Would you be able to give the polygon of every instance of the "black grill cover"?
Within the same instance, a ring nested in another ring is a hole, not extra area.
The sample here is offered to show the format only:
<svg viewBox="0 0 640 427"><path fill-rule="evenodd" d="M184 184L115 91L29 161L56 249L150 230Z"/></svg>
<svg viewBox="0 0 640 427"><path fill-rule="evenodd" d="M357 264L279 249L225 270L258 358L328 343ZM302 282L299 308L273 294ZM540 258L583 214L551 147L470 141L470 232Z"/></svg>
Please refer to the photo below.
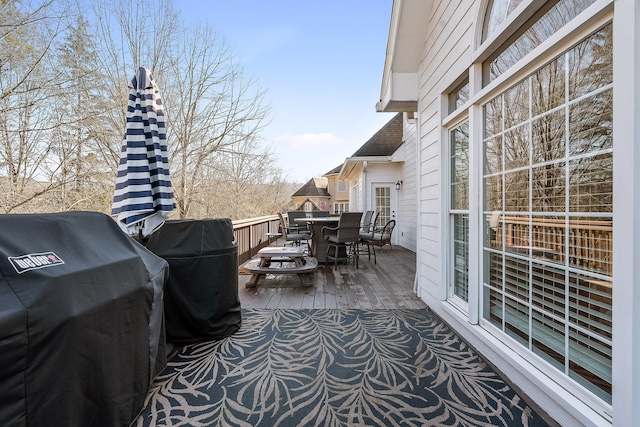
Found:
<svg viewBox="0 0 640 427"><path fill-rule="evenodd" d="M163 318L162 290L168 273L167 263L124 234L110 217L93 211L37 215L0 215L0 426L125 426L132 422L142 408L151 381L166 364Z"/></svg>
<svg viewBox="0 0 640 427"><path fill-rule="evenodd" d="M169 277L165 289L165 322L167 341L179 345L189 344L205 340L218 339L231 335L239 329L241 324L241 310L238 293L238 248L234 237L231 219L205 219L203 220L172 220L165 222L161 229L151 235L145 247L169 262Z"/></svg>

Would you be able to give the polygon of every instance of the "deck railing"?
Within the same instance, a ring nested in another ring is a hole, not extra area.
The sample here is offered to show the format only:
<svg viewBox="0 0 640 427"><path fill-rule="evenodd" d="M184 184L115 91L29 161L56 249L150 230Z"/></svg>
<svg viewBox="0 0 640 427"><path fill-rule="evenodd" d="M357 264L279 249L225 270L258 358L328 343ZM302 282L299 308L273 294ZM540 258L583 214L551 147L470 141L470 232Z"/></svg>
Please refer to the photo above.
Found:
<svg viewBox="0 0 640 427"><path fill-rule="evenodd" d="M504 243L507 250L511 248L530 248L534 253L540 253L544 257L563 263L568 255L570 264L589 270L611 275L612 271L612 250L613 240L611 219L578 219L570 218L567 225L564 219L535 218L530 221L528 217L508 216L494 218L493 228L489 218L490 228L496 233L492 235L493 244L500 246L502 241L502 232L505 236ZM504 223L504 227L499 227L500 223ZM564 238L568 231L568 239ZM565 247L568 242L568 252Z"/></svg>
<svg viewBox="0 0 640 427"><path fill-rule="evenodd" d="M267 246L277 238L268 235L268 233L277 233L279 230L279 217L275 215L266 216L232 221L235 238L237 242L239 263L243 263L250 259L263 247Z"/></svg>

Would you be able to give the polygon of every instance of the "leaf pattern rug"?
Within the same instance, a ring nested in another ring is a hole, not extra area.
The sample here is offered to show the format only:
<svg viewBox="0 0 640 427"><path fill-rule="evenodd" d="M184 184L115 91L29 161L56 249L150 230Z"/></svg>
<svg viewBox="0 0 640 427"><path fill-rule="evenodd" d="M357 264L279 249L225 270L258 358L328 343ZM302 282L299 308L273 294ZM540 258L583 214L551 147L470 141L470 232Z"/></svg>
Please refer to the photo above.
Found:
<svg viewBox="0 0 640 427"><path fill-rule="evenodd" d="M251 309L242 311L242 328L233 335L218 341L209 341L187 346L171 359L166 369L155 379L142 412L134 424L140 426L458 426L543 426L547 425L490 367L445 324L429 310L294 310Z"/></svg>

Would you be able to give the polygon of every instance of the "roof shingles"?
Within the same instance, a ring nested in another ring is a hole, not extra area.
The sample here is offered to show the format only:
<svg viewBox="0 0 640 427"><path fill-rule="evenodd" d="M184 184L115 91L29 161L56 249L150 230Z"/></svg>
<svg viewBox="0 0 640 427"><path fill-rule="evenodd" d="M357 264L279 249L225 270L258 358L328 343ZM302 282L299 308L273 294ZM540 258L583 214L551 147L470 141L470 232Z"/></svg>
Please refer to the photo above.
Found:
<svg viewBox="0 0 640 427"><path fill-rule="evenodd" d="M318 188L315 183L315 179L312 179L309 181L294 193L292 197L328 197L330 196L326 188Z"/></svg>
<svg viewBox="0 0 640 427"><path fill-rule="evenodd" d="M353 157L386 156L392 155L403 143L403 113L398 113L384 126L363 145L351 156Z"/></svg>

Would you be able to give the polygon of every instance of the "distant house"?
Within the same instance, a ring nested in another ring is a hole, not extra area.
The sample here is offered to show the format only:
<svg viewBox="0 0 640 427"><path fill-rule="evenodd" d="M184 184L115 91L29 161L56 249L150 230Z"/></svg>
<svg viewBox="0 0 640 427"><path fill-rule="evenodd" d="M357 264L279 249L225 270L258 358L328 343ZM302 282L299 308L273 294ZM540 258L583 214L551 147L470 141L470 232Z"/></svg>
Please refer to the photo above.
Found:
<svg viewBox="0 0 640 427"><path fill-rule="evenodd" d="M399 113L392 118L351 156L345 159L343 164L330 171L321 178L314 178L301 187L292 197L295 208L301 210L312 210L316 209L329 210L332 215L338 215L342 212L376 210L379 214L377 225L384 225L390 220L396 220L396 227L391 242L416 251L416 227L417 209L415 193L415 149L416 143L415 128L403 126L413 120L405 114Z"/></svg>
<svg viewBox="0 0 640 427"><path fill-rule="evenodd" d="M556 0L552 1L442 0L394 0L390 23L378 112L403 113L404 164L390 159L384 172L377 170L380 164L364 158L345 162L339 177L351 180L354 209L368 208L374 179L393 189L394 180L401 181L399 221L405 223L404 212L416 212L416 291L422 300L539 406L563 426L637 426L640 418L640 120L640 2L636 0ZM414 202L415 209L401 207L404 193Z"/></svg>
<svg viewBox="0 0 640 427"><path fill-rule="evenodd" d="M295 210L309 211L320 210L328 211L330 203L330 195L328 189L329 180L325 177L311 179L292 195L292 201Z"/></svg>
<svg viewBox="0 0 640 427"><path fill-rule="evenodd" d="M349 212L349 198L348 183L343 180L339 180L338 178L342 165L340 165L323 175L328 179L328 191L330 195L329 204L329 210L332 215L339 215L343 212Z"/></svg>

